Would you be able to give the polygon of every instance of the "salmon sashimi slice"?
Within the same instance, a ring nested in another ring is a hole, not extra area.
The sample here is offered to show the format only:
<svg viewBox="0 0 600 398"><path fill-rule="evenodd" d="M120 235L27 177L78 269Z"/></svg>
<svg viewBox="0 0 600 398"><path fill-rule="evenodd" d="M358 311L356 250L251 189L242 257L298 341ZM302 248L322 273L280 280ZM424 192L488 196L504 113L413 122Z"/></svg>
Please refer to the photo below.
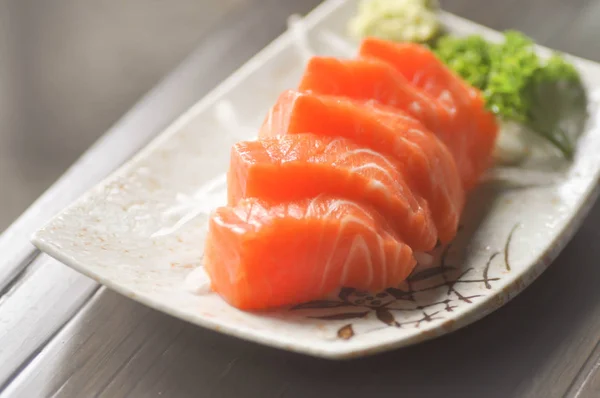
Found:
<svg viewBox="0 0 600 398"><path fill-rule="evenodd" d="M378 102L404 111L416 118L434 133L448 123L449 113L433 99L414 86L392 66L386 62L372 58L356 59L340 59L332 57L314 56L308 62L297 91L318 93L325 95L347 97L354 100Z"/></svg>
<svg viewBox="0 0 600 398"><path fill-rule="evenodd" d="M458 114L453 109L409 82L396 68L389 63L373 57L345 60L326 57L312 57L308 64L299 87L299 91L306 91L335 96L343 96L356 100L372 100L405 111L420 121L446 144L454 157L465 189L471 190L478 181L479 175L473 165L479 162L470 158L471 152L467 143L469 119L461 116L465 113ZM489 162L489 155L477 155L475 158ZM486 148L482 148L486 154Z"/></svg>
<svg viewBox="0 0 600 398"><path fill-rule="evenodd" d="M259 137L271 137L283 134L295 134L310 133L322 136L339 136L353 140L359 145L393 157L404 174L410 188L417 191L428 202L438 233L440 241L447 243L455 237L465 198L464 192L454 159L444 144L418 121L404 112L372 102L365 104L342 97L327 96L313 93L288 90L281 94L277 102L271 109L259 133Z"/></svg>
<svg viewBox="0 0 600 398"><path fill-rule="evenodd" d="M345 138L307 134L296 134L264 138L254 141L239 142L232 147L230 168L228 172L228 204L234 205L243 198L255 197L276 202L290 201L318 196L320 194L330 194L357 201L371 204L387 218L403 240L414 250L426 251L432 249L437 241L437 232L426 201L410 189L403 174L392 159Z"/></svg>
<svg viewBox="0 0 600 398"><path fill-rule="evenodd" d="M498 126L494 115L486 109L482 93L467 83L452 71L429 49L416 43L397 43L377 38L367 38L362 41L359 53L360 57L374 58L387 62L402 74L410 83L435 99L455 115L451 128L439 130L443 140L455 155L458 166L465 178L466 187L471 188L476 184L485 170L491 165L494 146L498 131Z"/></svg>
<svg viewBox="0 0 600 398"><path fill-rule="evenodd" d="M340 198L321 195L315 198L274 205L256 198L243 199L236 206L219 208L211 215L204 257L205 269L211 280L213 290L217 292L230 304L240 309L259 310L295 304L322 298L342 287L351 287L364 291L379 291L399 284L406 279L416 264L412 250L398 238L382 216L373 208Z"/></svg>

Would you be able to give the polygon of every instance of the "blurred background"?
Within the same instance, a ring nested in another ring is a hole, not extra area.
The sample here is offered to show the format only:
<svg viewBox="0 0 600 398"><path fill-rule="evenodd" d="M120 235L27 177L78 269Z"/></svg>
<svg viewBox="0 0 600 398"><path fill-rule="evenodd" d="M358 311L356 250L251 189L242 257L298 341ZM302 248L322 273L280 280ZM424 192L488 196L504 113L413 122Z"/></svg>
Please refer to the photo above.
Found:
<svg viewBox="0 0 600 398"><path fill-rule="evenodd" d="M225 14L239 6L243 0L123 0L0 0L0 233L75 161L79 155L115 122L166 74L180 63L193 49L204 33Z"/></svg>
<svg viewBox="0 0 600 398"><path fill-rule="evenodd" d="M178 65L197 45L205 34L223 21L226 15L242 8L264 4L262 0L0 0L0 233L75 161L80 154L108 129L166 74ZM587 0L505 0L501 2L460 0L441 0L443 8L497 29L517 27L541 43L595 60L600 57L600 42L593 33L600 18L600 2ZM545 7L552 7L555 20L540 20L536 18ZM565 31L559 28L575 21L576 28ZM285 25L283 19L274 23Z"/></svg>

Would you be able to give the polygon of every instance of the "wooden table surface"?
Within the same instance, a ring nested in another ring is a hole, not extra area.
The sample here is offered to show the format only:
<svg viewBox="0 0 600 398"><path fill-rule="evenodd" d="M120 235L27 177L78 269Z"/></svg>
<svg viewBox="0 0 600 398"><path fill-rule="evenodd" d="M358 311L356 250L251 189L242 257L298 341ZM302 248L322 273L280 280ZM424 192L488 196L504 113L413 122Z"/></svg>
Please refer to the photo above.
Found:
<svg viewBox="0 0 600 398"><path fill-rule="evenodd" d="M600 397L600 267L596 264L600 254L600 205L596 206L575 238L552 265L534 284L497 312L458 332L420 345L369 358L340 363L293 354L219 335L147 308L100 286L47 256L34 251L27 239L32 231L95 182L114 169L199 98L284 30L287 15L307 12L320 2L316 0L239 0L234 7L219 14L222 22L206 33L198 49L115 126L29 210L0 239L0 398L71 397L366 397ZM516 28L525 32L542 44L600 62L600 0L447 0L441 2L445 9L496 29Z"/></svg>

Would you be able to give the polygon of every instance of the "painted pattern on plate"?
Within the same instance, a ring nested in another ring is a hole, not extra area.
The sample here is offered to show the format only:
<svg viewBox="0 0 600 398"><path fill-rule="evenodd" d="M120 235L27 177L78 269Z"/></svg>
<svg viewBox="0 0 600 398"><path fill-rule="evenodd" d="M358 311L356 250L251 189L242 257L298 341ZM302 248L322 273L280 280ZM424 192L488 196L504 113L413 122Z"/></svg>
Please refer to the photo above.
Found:
<svg viewBox="0 0 600 398"><path fill-rule="evenodd" d="M331 298L273 312L256 314L240 311L230 306L216 294L188 290L186 282L202 254L208 213L224 199L208 188L219 184L229 164L229 148L242 135L258 130L263 114L282 91L297 84L304 61L289 33L264 50L175 122L155 141L124 166L54 218L36 233L33 242L45 252L112 289L150 307L203 327L258 343L315 356L337 359L364 356L421 342L461 328L492 312L520 292L541 274L574 234L597 197L600 171L600 115L597 110L600 84L600 66L590 61L575 59L593 99L591 122L579 140L577 155L569 167L542 167L529 170L493 170L504 183L480 186L471 194L462 219L465 226L450 247L439 247L432 253L434 261L423 262L403 285L371 295L345 288ZM343 56L347 43L340 46L326 39L338 34L353 11L352 2L328 0L303 20L309 43L319 54ZM462 34L480 34L489 39L498 39L500 34L447 13L441 13L444 24L450 31ZM189 199L195 210L187 214L180 200ZM240 111L234 127L231 121L231 107ZM517 171L519 183L508 187L506 180L513 181ZM518 221L523 228L513 228Z"/></svg>
<svg viewBox="0 0 600 398"><path fill-rule="evenodd" d="M332 321L353 320L360 320L372 315L382 324L371 332L385 327L406 328L420 328L422 324L445 319L447 313L452 313L456 308L472 304L481 294L470 294L461 289L467 284L483 284L487 290L492 289L493 283L498 281L511 270L510 261L510 249L513 236L520 224L516 224L507 236L503 249L491 252L485 266L478 270L472 267L464 268L449 263L448 256L453 247L452 243L436 249L437 253L432 253L434 258L439 258L436 264L426 266L418 265L404 283L397 288L390 288L376 293L362 292L352 288L345 287L340 290L336 299L318 300L308 302L292 307L290 311L311 310L307 318ZM348 340L355 336L354 323L348 323L338 329L337 334L338 339ZM495 272L497 268L501 269L504 273ZM319 314L318 310L323 310L323 314Z"/></svg>

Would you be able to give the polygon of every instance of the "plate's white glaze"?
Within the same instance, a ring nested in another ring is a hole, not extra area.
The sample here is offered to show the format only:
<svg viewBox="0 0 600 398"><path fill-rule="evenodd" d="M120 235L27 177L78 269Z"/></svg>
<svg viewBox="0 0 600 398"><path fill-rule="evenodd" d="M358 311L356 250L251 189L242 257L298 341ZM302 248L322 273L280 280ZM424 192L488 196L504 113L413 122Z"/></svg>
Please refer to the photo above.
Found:
<svg viewBox="0 0 600 398"><path fill-rule="evenodd" d="M330 358L349 358L404 346L455 330L488 314L522 290L540 274L572 236L595 199L600 159L600 135L593 110L589 125L580 141L577 156L572 165L553 172L554 179L533 185L526 181L519 187L487 183L472 195L460 234L452 246L438 249L432 264L418 268L406 284L370 297L345 289L332 299L307 304L298 308L260 314L244 313L229 306L215 294L202 289L202 275L194 269L200 266L208 211L224 201L223 174L228 166L229 148L236 140L252 137L269 108L282 90L296 86L304 67L303 52L293 44L293 33L287 32L259 54L187 113L129 163L89 192L35 234L34 243L43 250L68 265L119 292L152 307L193 323L228 334L289 350ZM320 54L345 55L353 43L338 43L344 35L346 22L354 10L355 2L327 1L304 20L310 47ZM457 33L479 33L497 40L499 34L455 16L444 14L443 18L449 29ZM592 62L574 58L591 93L600 87L600 67ZM234 107L236 118L228 116Z"/></svg>

